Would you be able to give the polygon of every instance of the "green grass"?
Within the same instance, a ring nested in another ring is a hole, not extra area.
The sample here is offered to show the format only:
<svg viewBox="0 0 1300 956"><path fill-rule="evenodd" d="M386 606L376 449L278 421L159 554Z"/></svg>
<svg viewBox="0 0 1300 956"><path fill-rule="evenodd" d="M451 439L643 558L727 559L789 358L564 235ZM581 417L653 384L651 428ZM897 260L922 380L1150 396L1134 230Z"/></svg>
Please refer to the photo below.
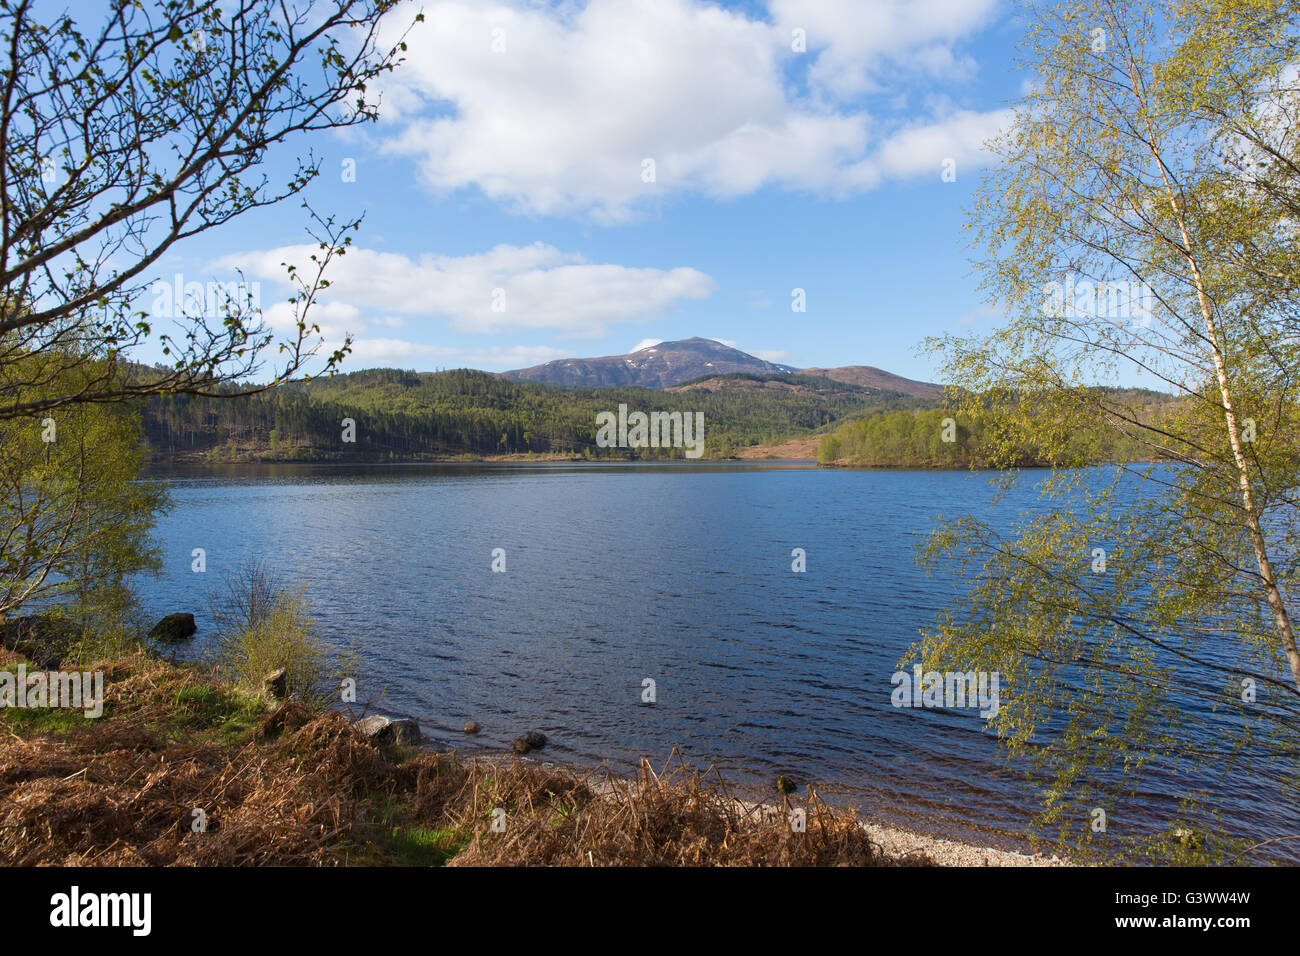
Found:
<svg viewBox="0 0 1300 956"><path fill-rule="evenodd" d="M21 734L64 734L89 722L81 708L66 708L52 707L34 708L0 707L0 722L7 723ZM36 670L26 658L16 654L11 656L7 663L0 665L0 669L16 673L20 664L24 665L29 673Z"/></svg>
<svg viewBox="0 0 1300 956"><path fill-rule="evenodd" d="M375 822L373 852L353 861L357 865L393 865L417 867L442 867L470 841L470 834L452 827L428 827L410 821L406 807L388 796L370 804Z"/></svg>
<svg viewBox="0 0 1300 956"><path fill-rule="evenodd" d="M196 684L184 688L175 695L173 712L168 715L167 725L168 731L182 731L178 736L192 736L218 745L238 743L250 737L265 715L265 709L258 699L208 685ZM19 734L63 734L89 723L79 708L18 708L0 708L0 723L7 723ZM106 703L101 720L109 716L111 707ZM17 665L16 661L6 666L13 670Z"/></svg>
<svg viewBox="0 0 1300 956"><path fill-rule="evenodd" d="M30 708L6 707L0 709L0 715L22 733L31 734L65 734L76 727L89 723L82 710L77 708Z"/></svg>
<svg viewBox="0 0 1300 956"><path fill-rule="evenodd" d="M561 798L551 791L547 791L547 795L550 799L551 805L556 814L550 820L551 826L561 826L579 809L576 801Z"/></svg>
<svg viewBox="0 0 1300 956"><path fill-rule="evenodd" d="M233 742L251 734L265 714L262 704L255 698L234 694L212 686L191 685L178 692L175 699L176 709L174 716L175 724L205 737L215 737L217 742Z"/></svg>
<svg viewBox="0 0 1300 956"><path fill-rule="evenodd" d="M401 861L401 865L435 867L444 865L459 852L468 841L468 836L459 830L451 828L410 827L395 827L388 831L385 841L388 847Z"/></svg>

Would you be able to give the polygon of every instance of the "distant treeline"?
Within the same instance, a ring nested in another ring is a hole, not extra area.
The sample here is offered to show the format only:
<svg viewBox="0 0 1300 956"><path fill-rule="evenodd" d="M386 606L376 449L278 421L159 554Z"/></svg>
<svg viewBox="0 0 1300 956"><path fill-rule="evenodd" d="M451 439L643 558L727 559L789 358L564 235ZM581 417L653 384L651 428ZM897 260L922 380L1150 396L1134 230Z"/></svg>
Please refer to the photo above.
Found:
<svg viewBox="0 0 1300 956"><path fill-rule="evenodd" d="M864 467L964 468L985 466L996 460L999 464L1026 467L1053 465L1031 446L1006 448L1005 417L996 414L956 416L940 407L920 410L888 411L847 421L821 438L817 455L820 463ZM1098 419L1091 428L1069 435L1065 460L1091 462L1150 459L1150 449ZM1144 390L1106 390L1107 396L1137 409L1142 416L1171 401L1171 397Z"/></svg>
<svg viewBox="0 0 1300 956"><path fill-rule="evenodd" d="M805 376L718 376L722 384L672 392L641 388L571 388L511 381L470 369L427 374L382 368L298 383L239 399L170 396L151 399L143 409L145 433L156 460L385 461L512 454L573 455L594 458L682 458L681 449L597 448L596 414L626 404L630 411L703 412L705 420L705 456L726 457L739 448L806 434L846 418L934 404L907 396ZM355 422L355 442L344 442L344 419Z"/></svg>

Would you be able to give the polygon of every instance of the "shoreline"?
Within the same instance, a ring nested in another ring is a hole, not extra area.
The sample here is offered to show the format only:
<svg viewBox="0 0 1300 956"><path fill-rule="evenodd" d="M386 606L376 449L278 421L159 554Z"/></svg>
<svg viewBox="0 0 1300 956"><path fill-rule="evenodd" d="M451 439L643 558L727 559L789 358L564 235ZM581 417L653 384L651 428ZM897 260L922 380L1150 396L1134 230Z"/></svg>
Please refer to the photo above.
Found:
<svg viewBox="0 0 1300 956"><path fill-rule="evenodd" d="M0 710L0 771L0 860L7 865L258 865L653 866L664 865L1067 866L1070 862L947 837L863 816L857 808L823 800L814 784L775 799L748 783L737 786L711 769L696 770L675 751L659 770L643 759L636 774L545 760L537 742L531 754L494 749L467 753L434 736L415 733L417 721L316 707L266 691L256 694L192 665L172 663L141 648L126 656L94 663L105 674L102 719L87 722L54 708ZM177 815L176 806L207 808L214 836L190 827L190 817ZM15 667L25 656L5 649L0 660ZM51 817L68 823L50 829Z"/></svg>
<svg viewBox="0 0 1300 956"><path fill-rule="evenodd" d="M274 466L341 466L457 464L580 464L584 465L725 464L757 464L786 462L818 465L815 455L735 454L727 457L705 456L699 458L667 457L648 458L610 457L591 458L580 455L552 454L541 455L509 454L478 456L463 455L416 457L397 459L327 458L277 459L246 457L216 461L203 457L178 457L152 456L146 466L151 470L159 471L171 468L210 468L257 465Z"/></svg>
<svg viewBox="0 0 1300 956"><path fill-rule="evenodd" d="M946 836L865 816L860 808L836 803L835 807L858 816L858 825L889 859L896 860L925 856L939 867L1071 867L1079 865L1056 854L1048 855L1017 851ZM460 748L443 746L445 741L427 741L421 746L428 751L492 767L506 767L516 761L533 764L543 770L562 772L583 780L601 796L612 799L621 788L634 788L638 783L633 776L614 772L607 765L587 766L487 750L466 753ZM731 800L737 811L768 823L780 820L784 813L781 802L769 798L737 795L733 786ZM799 804L811 796L807 788L801 788L791 805Z"/></svg>
<svg viewBox="0 0 1300 956"><path fill-rule="evenodd" d="M829 462L819 461L815 455L769 453L769 448L756 447L729 457L673 458L592 458L564 455L510 455L430 457L383 460L344 458L295 459L242 458L235 460L212 461L204 458L150 458L144 474L156 476L201 470L208 472L225 468L274 467L370 467L511 465L530 466L553 465L574 465L594 467L622 467L787 466L832 471L956 473L970 474L1072 470L1133 465L1151 465L1162 463L1144 458L1130 461L1103 460L1059 470L1045 464L1029 464L1011 468L969 464L955 465L920 463L908 465L889 465L854 463L841 459Z"/></svg>
<svg viewBox="0 0 1300 956"><path fill-rule="evenodd" d="M5 865L396 866L732 866L1006 866L1063 865L1058 861L947 839L860 817L856 810L822 800L813 787L775 800L754 799L717 774L693 769L676 753L657 771L643 760L637 775L617 775L608 767L561 765L517 752L464 753L438 737L415 733L417 722L315 706L280 695L268 682L258 694L195 666L171 662L139 647L132 654L93 662L104 675L101 718L88 722L59 708L0 709L0 840L0 859ZM6 648L0 662L17 667L26 657ZM204 808L203 826L192 827L190 808Z"/></svg>

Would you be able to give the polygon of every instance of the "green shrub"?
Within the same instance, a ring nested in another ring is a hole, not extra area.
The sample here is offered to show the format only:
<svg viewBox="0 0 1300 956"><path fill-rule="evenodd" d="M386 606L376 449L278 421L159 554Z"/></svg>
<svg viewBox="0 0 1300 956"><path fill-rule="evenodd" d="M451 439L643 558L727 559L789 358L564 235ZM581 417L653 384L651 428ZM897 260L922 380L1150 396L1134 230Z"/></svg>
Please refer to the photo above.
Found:
<svg viewBox="0 0 1300 956"><path fill-rule="evenodd" d="M96 601L88 614L85 602L74 607L76 636L67 656L71 663L88 665L96 662L118 660L135 652L141 646L141 636L148 627L134 595L126 587L100 588L92 594Z"/></svg>
<svg viewBox="0 0 1300 956"><path fill-rule="evenodd" d="M235 573L227 582L227 601L219 607L214 606L213 617L218 623L218 667L224 677L254 692L260 691L265 676L281 667L287 670L288 693L315 704L324 704L329 690L338 683L331 680L328 654L310 612L304 585L288 588L277 585L260 565L249 565Z"/></svg>
<svg viewBox="0 0 1300 956"><path fill-rule="evenodd" d="M841 438L835 434L827 434L820 437L818 452L818 461L822 464L831 464L839 458L842 444Z"/></svg>

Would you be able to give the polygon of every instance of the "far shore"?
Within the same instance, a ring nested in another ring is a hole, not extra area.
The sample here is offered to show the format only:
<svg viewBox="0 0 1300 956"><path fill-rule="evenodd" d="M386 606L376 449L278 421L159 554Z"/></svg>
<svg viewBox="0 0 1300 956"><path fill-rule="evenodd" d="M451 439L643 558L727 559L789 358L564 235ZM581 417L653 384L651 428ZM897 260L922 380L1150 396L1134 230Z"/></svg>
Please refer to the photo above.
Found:
<svg viewBox="0 0 1300 956"><path fill-rule="evenodd" d="M794 440L779 445L755 446L739 450L732 456L707 456L691 459L680 456L659 458L608 457L592 458L566 453L516 453L485 455L470 454L413 456L396 459L364 459L352 457L317 458L269 458L252 455L243 455L227 459L215 460L204 454L189 454L175 457L155 456L149 460L152 468L263 464L344 465L377 464L534 463L613 464L686 464L706 463L719 464L762 461L781 461L817 463L815 442L810 452L806 451L802 442Z"/></svg>

